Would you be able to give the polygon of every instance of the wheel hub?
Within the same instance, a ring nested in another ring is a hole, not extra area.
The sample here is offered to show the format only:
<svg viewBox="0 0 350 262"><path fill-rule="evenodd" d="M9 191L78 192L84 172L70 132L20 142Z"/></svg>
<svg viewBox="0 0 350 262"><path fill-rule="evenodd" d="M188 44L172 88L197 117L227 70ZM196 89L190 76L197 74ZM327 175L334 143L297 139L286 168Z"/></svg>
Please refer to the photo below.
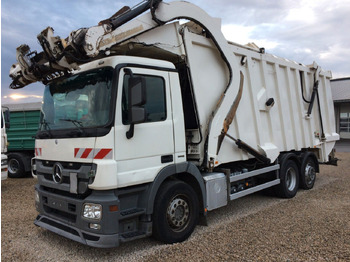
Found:
<svg viewBox="0 0 350 262"><path fill-rule="evenodd" d="M167 219L170 226L172 228L176 231L180 231L184 228L185 228L188 223L189 219L189 212L190 214L189 206L186 200L181 196L177 196L173 198L173 199L170 203L167 210Z"/></svg>
<svg viewBox="0 0 350 262"><path fill-rule="evenodd" d="M286 184L289 191L293 191L296 185L296 172L293 168L289 168L286 173Z"/></svg>
<svg viewBox="0 0 350 262"><path fill-rule="evenodd" d="M17 160L13 159L11 159L8 164L8 168L10 173L16 173L19 169L19 162Z"/></svg>
<svg viewBox="0 0 350 262"><path fill-rule="evenodd" d="M312 183L315 179L316 173L315 169L312 165L308 164L307 164L305 168L305 180L308 185L312 184Z"/></svg>

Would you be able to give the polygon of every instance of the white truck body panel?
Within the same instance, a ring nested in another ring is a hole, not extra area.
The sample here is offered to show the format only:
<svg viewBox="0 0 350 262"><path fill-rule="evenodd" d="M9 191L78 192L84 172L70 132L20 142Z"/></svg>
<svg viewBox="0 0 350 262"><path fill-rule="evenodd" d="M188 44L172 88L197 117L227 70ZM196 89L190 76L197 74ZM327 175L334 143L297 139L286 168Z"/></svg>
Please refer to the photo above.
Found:
<svg viewBox="0 0 350 262"><path fill-rule="evenodd" d="M306 116L309 104L305 103L302 98L299 76L300 71L304 77L304 94L306 99L310 99L313 87L314 71L307 67L267 54L258 54L252 51L248 51L243 48L232 46L233 51L238 56L246 55L248 65L240 68L245 76L245 81L242 99L237 111L232 127L228 132L231 136L239 138L263 153L273 161L277 158L280 152L316 147L321 149L322 154L318 156L320 162L328 162L328 156L336 141L339 137L335 130L335 122L330 85L331 72L321 72L319 76L319 86L318 90L325 137L325 141L321 140L320 136L322 132L318 110L318 104L315 103L310 117ZM217 137L220 133L221 129L220 125L226 116L226 111L231 102L226 101L220 110L216 122L212 126L212 133L209 154L215 155ZM229 140L223 143L218 159L222 163L229 162L231 158L244 160L248 157L237 148L233 153ZM272 97L276 103L270 110L265 106L265 102ZM230 90L226 95L232 97L236 94ZM238 78L235 85L238 86Z"/></svg>
<svg viewBox="0 0 350 262"><path fill-rule="evenodd" d="M84 149L95 149L95 142L96 138L88 138L75 138L73 143L72 139L36 139L35 144L35 156L37 159L48 160L54 159L56 161L77 161L85 163L91 163L94 156L94 151L89 152Z"/></svg>
<svg viewBox="0 0 350 262"><path fill-rule="evenodd" d="M303 101L300 80L300 73L303 77L303 90L305 99L309 100L313 91L315 69L269 54L264 54L250 48L229 42L229 47L235 58L231 62L238 70L243 72L244 78L243 94L235 117L228 134L245 142L268 157L273 162L278 156L280 152L310 148L320 148L321 153L318 157L320 162L328 162L328 156L336 141L339 137L335 130L335 122L330 85L331 72L320 70L316 80L319 80L319 97L324 130L325 140L321 139L321 127L317 101L315 101L310 117L306 116L309 104ZM184 30L184 43L179 35L181 26L173 23L145 33L129 41L135 43L153 44L158 48L174 46L173 53L180 55L178 47L184 45L186 58L191 71L191 75L199 118L203 135L206 131L206 125L212 112L224 89L229 78L227 68L215 46L211 40L203 36ZM235 72L232 83L227 92L226 96L213 121L210 132L208 154L216 161L215 165L235 161L249 159L250 155L236 147L233 141L225 138L218 155L216 155L218 135L220 135L224 120L238 91L239 83L239 72ZM270 108L264 105L269 98L273 98L276 103ZM200 143L198 151L202 153L204 148L204 143ZM247 61L245 65L240 64L242 57L246 57ZM162 38L162 29L168 37ZM180 40L176 45L176 39ZM173 34L168 33L173 30Z"/></svg>

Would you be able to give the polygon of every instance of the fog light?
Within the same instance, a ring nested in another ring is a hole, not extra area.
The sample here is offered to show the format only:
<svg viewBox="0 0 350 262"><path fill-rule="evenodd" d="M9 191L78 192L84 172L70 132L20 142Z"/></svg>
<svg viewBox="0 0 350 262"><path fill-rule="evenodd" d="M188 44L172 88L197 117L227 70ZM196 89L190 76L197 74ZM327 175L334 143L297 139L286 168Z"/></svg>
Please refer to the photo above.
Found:
<svg viewBox="0 0 350 262"><path fill-rule="evenodd" d="M83 217L86 218L96 220L100 220L102 216L102 206L98 204L89 203L85 203L83 209Z"/></svg>
<svg viewBox="0 0 350 262"><path fill-rule="evenodd" d="M90 223L89 226L90 229L100 230L101 229L101 225L99 224Z"/></svg>

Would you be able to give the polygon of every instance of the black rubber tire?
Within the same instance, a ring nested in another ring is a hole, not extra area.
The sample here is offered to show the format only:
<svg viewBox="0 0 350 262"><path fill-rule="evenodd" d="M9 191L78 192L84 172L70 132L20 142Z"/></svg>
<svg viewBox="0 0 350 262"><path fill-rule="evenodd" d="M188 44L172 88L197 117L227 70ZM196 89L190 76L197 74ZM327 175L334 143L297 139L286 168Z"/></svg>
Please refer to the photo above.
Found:
<svg viewBox="0 0 350 262"><path fill-rule="evenodd" d="M198 223L199 215L199 203L197 195L191 186L181 181L167 181L162 185L157 194L154 206L153 223L153 236L158 240L168 244L172 243L181 242L187 239L192 233ZM184 219L184 223L180 224L183 222L180 218Z"/></svg>
<svg viewBox="0 0 350 262"><path fill-rule="evenodd" d="M293 198L296 194L299 187L299 170L298 166L293 160L289 159L288 159L282 162L281 164L280 173L280 180L281 180L280 184L275 187L275 191L277 195L278 196L282 198Z"/></svg>
<svg viewBox="0 0 350 262"><path fill-rule="evenodd" d="M24 164L23 162L24 156L18 153L12 153L8 155L8 177L13 178L23 178L26 174Z"/></svg>
<svg viewBox="0 0 350 262"><path fill-rule="evenodd" d="M313 158L307 155L303 159L300 172L300 188L307 190L308 190L312 189L315 183L316 179L316 166L315 162Z"/></svg>

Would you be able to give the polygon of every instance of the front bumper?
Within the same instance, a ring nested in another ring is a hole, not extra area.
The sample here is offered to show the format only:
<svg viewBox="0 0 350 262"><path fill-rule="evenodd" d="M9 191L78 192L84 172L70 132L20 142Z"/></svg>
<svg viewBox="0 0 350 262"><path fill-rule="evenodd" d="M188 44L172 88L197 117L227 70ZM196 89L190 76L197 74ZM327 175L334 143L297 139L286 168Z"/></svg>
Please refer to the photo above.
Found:
<svg viewBox="0 0 350 262"><path fill-rule="evenodd" d="M58 194L49 190L42 186L36 185L34 189L38 192L40 202L36 203L36 207L39 213L40 213L36 219L34 224L70 239L90 246L107 248L119 246L119 217L120 215L118 211L109 211L109 206L114 205L119 205L119 200L112 190L106 191L94 191L88 196L82 199L67 195ZM103 209L102 217L100 221L96 221L82 217L82 211L84 203L94 203L102 205ZM98 223L102 228L98 230L89 228L90 223Z"/></svg>
<svg viewBox="0 0 350 262"><path fill-rule="evenodd" d="M119 246L119 234L105 235L100 234L96 234L79 229L73 226L68 225L57 220L43 215L38 215L34 223L36 225L41 227L72 240L76 241L83 244L91 246L96 247L110 248Z"/></svg>

